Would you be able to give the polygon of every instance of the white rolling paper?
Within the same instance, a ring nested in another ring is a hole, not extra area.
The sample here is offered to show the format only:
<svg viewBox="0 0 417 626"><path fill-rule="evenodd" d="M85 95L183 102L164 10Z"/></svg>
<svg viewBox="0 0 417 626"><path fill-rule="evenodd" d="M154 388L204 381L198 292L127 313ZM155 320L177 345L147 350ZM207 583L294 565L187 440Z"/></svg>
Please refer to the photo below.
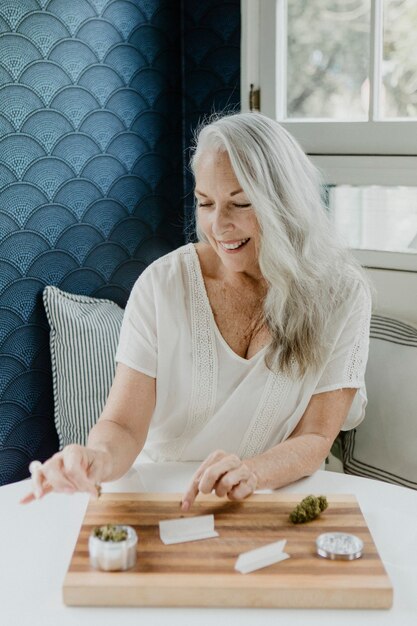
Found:
<svg viewBox="0 0 417 626"><path fill-rule="evenodd" d="M160 521L159 524L160 537L163 543L168 545L178 543L199 540L208 538L217 537L218 533L214 529L214 515L206 515L204 516L198 516L194 517Z"/></svg>
<svg viewBox="0 0 417 626"><path fill-rule="evenodd" d="M289 555L283 551L287 540L284 539L241 554L238 558L235 564L235 569L241 573L245 574L260 569L289 558Z"/></svg>

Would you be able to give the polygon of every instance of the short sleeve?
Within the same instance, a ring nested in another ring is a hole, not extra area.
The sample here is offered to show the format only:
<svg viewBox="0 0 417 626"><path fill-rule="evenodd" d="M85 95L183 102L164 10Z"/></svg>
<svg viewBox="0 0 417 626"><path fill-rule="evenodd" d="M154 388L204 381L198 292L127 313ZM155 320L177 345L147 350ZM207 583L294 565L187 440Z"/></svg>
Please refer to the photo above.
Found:
<svg viewBox="0 0 417 626"><path fill-rule="evenodd" d="M343 309L342 318L336 326L338 330L332 344L329 356L313 394L344 388L355 388L359 390L355 397L347 419L344 425L344 430L357 426L364 418L367 399L365 384L365 373L369 349L369 336L372 301L369 289L361 283L357 283L348 302Z"/></svg>
<svg viewBox="0 0 417 626"><path fill-rule="evenodd" d="M136 282L128 300L124 314L115 360L156 379L157 365L157 341L156 314L153 283L150 268L146 268Z"/></svg>

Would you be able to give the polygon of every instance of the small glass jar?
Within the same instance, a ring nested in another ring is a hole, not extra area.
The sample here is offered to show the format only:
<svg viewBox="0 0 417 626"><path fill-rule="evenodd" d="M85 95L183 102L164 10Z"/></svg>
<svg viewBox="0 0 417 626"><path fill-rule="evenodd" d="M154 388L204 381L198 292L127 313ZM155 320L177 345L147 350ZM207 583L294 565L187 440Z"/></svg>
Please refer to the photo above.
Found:
<svg viewBox="0 0 417 626"><path fill-rule="evenodd" d="M116 530L125 530L127 533L127 538L122 541L105 541L94 535L94 529L89 538L89 547L90 563L94 568L106 571L118 571L130 569L135 565L136 561L137 552L136 548L138 539L136 532L131 526L119 525L115 525Z"/></svg>

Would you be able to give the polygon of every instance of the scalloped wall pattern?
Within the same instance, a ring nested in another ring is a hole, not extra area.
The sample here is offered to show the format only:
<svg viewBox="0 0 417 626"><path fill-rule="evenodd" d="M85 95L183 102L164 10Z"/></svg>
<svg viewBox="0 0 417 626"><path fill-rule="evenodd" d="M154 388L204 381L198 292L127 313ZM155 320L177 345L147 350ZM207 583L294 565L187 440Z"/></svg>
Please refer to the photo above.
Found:
<svg viewBox="0 0 417 626"><path fill-rule="evenodd" d="M189 163L189 148L191 144L194 130L204 116L217 112L238 112L240 108L240 43L241 25L239 0L230 0L221 2L212 0L186 0L184 4L183 25L183 36L186 43L183 47L183 84L184 154L185 162ZM185 168L183 181L184 197L185 231L187 240L194 239L194 219L193 179L189 168Z"/></svg>
<svg viewBox="0 0 417 626"><path fill-rule="evenodd" d="M28 464L34 458L45 460L59 448L53 418L52 383L49 350L49 330L41 299L42 289L49 283L71 292L112 299L123 307L135 280L150 262L185 242L192 220L191 181L187 166L187 152L193 129L202 114L239 107L240 1L185 0L0 0L0 485L28 477Z"/></svg>

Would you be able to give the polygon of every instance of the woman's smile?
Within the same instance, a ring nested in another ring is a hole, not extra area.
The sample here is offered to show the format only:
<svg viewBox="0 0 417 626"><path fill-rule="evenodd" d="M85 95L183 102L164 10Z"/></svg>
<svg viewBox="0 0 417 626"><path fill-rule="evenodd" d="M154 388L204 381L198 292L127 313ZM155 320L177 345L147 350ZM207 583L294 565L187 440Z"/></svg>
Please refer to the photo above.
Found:
<svg viewBox="0 0 417 626"><path fill-rule="evenodd" d="M250 241L250 238L244 238L246 239L227 241L219 241L217 242L220 246L223 251L229 254L234 254L240 252L245 245Z"/></svg>

